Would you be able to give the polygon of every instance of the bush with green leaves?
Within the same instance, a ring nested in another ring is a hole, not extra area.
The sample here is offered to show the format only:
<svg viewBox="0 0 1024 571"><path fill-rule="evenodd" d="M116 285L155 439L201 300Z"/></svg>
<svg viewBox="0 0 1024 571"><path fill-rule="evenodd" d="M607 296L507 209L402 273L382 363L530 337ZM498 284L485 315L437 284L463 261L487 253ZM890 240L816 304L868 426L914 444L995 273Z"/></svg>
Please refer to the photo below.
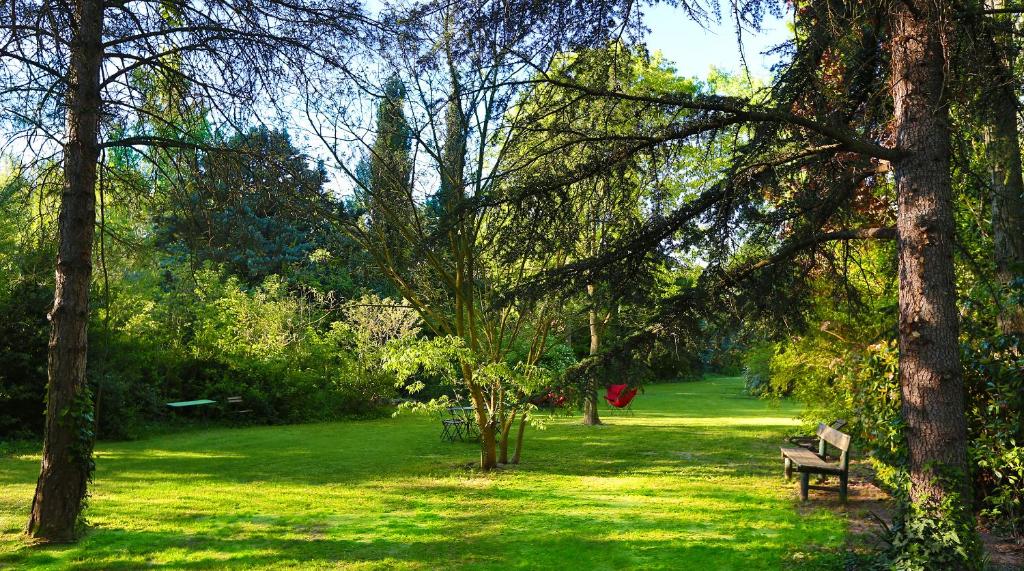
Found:
<svg viewBox="0 0 1024 571"><path fill-rule="evenodd" d="M965 367L965 384L967 388L968 406L969 454L976 471L974 475L974 487L981 514L997 528L1002 528L1020 540L1024 540L1024 355L1021 350L1021 341L1017 336L999 335L975 344L966 344L962 354Z"/></svg>
<svg viewBox="0 0 1024 571"><path fill-rule="evenodd" d="M19 438L41 433L44 422L44 399L47 377L47 352L49 328L46 316L52 304L53 294L52 285L26 279L19 279L6 282L8 287L0 289L0 336L0 434L8 438Z"/></svg>
<svg viewBox="0 0 1024 571"><path fill-rule="evenodd" d="M53 261L56 255L56 246L45 237L56 231L56 215L50 212L57 190L50 185L36 184L4 157L0 156L0 442L42 433L44 421L48 339L50 330L47 315L52 306L54 289Z"/></svg>
<svg viewBox="0 0 1024 571"><path fill-rule="evenodd" d="M300 422L371 413L389 402L395 393L396 377L382 369L379 352L389 338L417 335L417 322L398 308L395 321L369 318L389 315L387 309L398 307L394 301L373 297L340 305L313 290L293 291L283 279L273 275L254 287L212 265L198 270L172 265L163 276L142 273L121 284L108 312L100 311L94 325L92 380L98 387L101 434L106 437L132 437L143 423L169 415L165 401L211 398L219 415L233 417L227 398L240 395L248 422Z"/></svg>
<svg viewBox="0 0 1024 571"><path fill-rule="evenodd" d="M1017 349L1018 340L1009 336L998 335L978 343L962 344L961 359L963 363L967 396L968 452L971 462L974 497L973 501L981 516L993 527L1021 539L1024 529L1024 433L1024 361ZM870 452L879 482L896 495L904 494L906 486L906 444L900 412L901 401L898 377L898 354L895 341L874 344L849 372L855 405L853 412L858 440ZM916 522L901 529L922 541L926 531L936 537L945 537L954 531L943 530L943 522ZM907 517L915 522L914 511L909 510Z"/></svg>
<svg viewBox="0 0 1024 571"><path fill-rule="evenodd" d="M768 342L763 342L750 347L744 355L743 360L743 375L745 383L745 391L752 396L764 396L772 393L771 378L771 363L777 351L777 344Z"/></svg>
<svg viewBox="0 0 1024 571"><path fill-rule="evenodd" d="M952 514L965 513L956 506L963 499L954 494L948 496L938 505L926 505L905 500L900 503L901 509L896 515L893 526L888 530L887 537L890 549L879 558L885 568L895 571L928 571L942 569L960 569L972 571L981 571L982 566L975 563L982 561L982 546L974 529L973 522L960 520Z"/></svg>
<svg viewBox="0 0 1024 571"><path fill-rule="evenodd" d="M395 377L381 374L381 369L373 364L383 336L416 334L413 324L396 324L398 331L374 332L369 321L356 319L353 307L335 309L304 296L291 294L281 278L272 275L259 286L246 290L236 278L205 269L196 274L195 298L189 303L193 320L190 324L187 351L196 360L223 364L232 376L206 389L209 394L222 397L240 393L265 409L270 420L291 421L332 418L342 414L365 413L381 405L394 394Z"/></svg>

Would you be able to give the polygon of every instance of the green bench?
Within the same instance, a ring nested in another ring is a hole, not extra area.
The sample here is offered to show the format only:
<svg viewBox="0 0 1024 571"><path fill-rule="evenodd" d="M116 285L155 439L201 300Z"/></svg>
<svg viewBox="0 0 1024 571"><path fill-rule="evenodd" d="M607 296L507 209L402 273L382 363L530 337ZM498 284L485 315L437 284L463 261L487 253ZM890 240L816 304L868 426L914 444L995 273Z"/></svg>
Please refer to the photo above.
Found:
<svg viewBox="0 0 1024 571"><path fill-rule="evenodd" d="M184 401L170 402L165 404L170 408L179 409L200 406L212 404L215 404L217 401L206 399L200 399L198 400Z"/></svg>
<svg viewBox="0 0 1024 571"><path fill-rule="evenodd" d="M173 409L184 409L214 404L219 401L209 399L199 399L197 400L170 402L164 404ZM245 409L242 396L230 396L225 400L230 410L227 412L237 415L252 413L253 409Z"/></svg>
<svg viewBox="0 0 1024 571"><path fill-rule="evenodd" d="M786 440L795 446L805 448L813 452L817 451L821 455L823 459L828 460L828 450L822 447L822 442L820 438L816 436L791 436ZM835 430L842 431L847 422L845 419L838 419L829 426Z"/></svg>
<svg viewBox="0 0 1024 571"><path fill-rule="evenodd" d="M828 491L838 491L842 503L846 503L848 494L850 436L824 424L819 424L816 434L819 440L818 453L804 447L784 447L780 448L784 464L784 471L787 481L791 479L794 471L801 473L801 500L808 501L808 489ZM839 488L810 484L810 474L817 474L827 476L839 476ZM832 463L827 461L828 444L840 451L838 463Z"/></svg>

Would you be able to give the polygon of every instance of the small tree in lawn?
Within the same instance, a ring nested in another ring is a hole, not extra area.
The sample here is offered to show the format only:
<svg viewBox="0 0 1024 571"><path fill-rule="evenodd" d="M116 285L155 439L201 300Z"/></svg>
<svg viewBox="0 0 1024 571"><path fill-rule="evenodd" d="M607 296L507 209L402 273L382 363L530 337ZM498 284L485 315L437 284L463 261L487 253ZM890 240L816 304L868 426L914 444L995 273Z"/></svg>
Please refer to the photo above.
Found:
<svg viewBox="0 0 1024 571"><path fill-rule="evenodd" d="M537 249L536 239L517 243L518 255L497 257L519 222L505 202L504 185L515 171L526 166L504 151L507 142L529 129L516 113L506 113L515 96L527 87L531 68L546 65L562 44L595 42L605 28L592 19L595 4L522 2L512 6L492 4L429 4L400 10L384 20L402 22L381 38L386 80L377 91L376 127L360 126L357 116L335 114L324 89L311 94L311 118L315 130L334 153L338 168L348 174L356 189L358 209L348 211L342 227L365 247L434 336L457 339L459 379L470 395L481 436L481 468L495 468L515 417L522 419L513 371L525 371L543 352L553 309L542 303L523 302L503 295L532 274L557 264L565 249ZM500 373L515 343L525 337L538 351ZM347 141L366 141L366 130L375 131L373 141L354 148L341 146ZM348 166L354 162L364 165L361 169Z"/></svg>
<svg viewBox="0 0 1024 571"><path fill-rule="evenodd" d="M487 470L508 459L508 436L516 417L525 422L523 391L516 391L520 371L531 368L542 354L551 319L544 304L527 304L501 299L501 293L550 261L521 259L513 264L499 263L494 252L505 225L511 223L500 206L487 209L471 208L459 164L443 169L439 191L420 201L413 186L378 173L395 173L383 168L373 168L374 175L367 184L360 184L354 206L341 221L343 230L355 238L371 255L409 305L415 309L434 338L411 347L405 359L438 372L445 369L437 363L455 360L457 381L468 390L481 436L481 468ZM457 161L465 156L465 137L457 104L449 104L446 109L447 133L438 156ZM401 131L384 121L404 121L403 114L381 112L378 116L381 120L369 164L385 164L381 157L402 157L402 141L396 147L380 144L380 135ZM505 363L514 345L525 336L535 348L521 363ZM398 95L389 95L380 102L381 110L402 108ZM404 378L412 378L412 371L408 371Z"/></svg>

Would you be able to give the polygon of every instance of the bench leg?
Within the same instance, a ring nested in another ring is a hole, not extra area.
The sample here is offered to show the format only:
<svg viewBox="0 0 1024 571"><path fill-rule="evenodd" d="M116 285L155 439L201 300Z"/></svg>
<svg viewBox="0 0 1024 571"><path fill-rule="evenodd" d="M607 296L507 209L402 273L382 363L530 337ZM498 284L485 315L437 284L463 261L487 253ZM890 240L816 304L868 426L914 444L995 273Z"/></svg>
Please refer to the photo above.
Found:
<svg viewBox="0 0 1024 571"><path fill-rule="evenodd" d="M801 475L801 501L808 501L809 486L809 482L810 474L807 472L803 472Z"/></svg>
<svg viewBox="0 0 1024 571"><path fill-rule="evenodd" d="M787 481L791 481L792 477L792 461L788 458L784 458L784 475Z"/></svg>
<svg viewBox="0 0 1024 571"><path fill-rule="evenodd" d="M848 473L843 473L839 475L840 481L839 491L840 497L840 502L844 504L847 503L848 491Z"/></svg>

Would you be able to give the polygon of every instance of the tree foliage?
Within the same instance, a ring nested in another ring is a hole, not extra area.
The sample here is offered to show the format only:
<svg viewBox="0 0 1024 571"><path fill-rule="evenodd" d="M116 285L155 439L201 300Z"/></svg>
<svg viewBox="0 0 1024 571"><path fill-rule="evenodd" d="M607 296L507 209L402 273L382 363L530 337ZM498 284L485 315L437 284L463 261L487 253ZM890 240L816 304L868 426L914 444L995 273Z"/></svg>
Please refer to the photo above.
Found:
<svg viewBox="0 0 1024 571"><path fill-rule="evenodd" d="M766 86L715 73L705 81L687 80L639 45L641 4L619 1L385 2L375 22L347 2L73 2L65 8L30 0L10 2L0 16L0 125L16 163L3 181L0 208L1 306L13 317L0 326L0 399L8 408L39 400L44 369L49 380L42 469L29 528L41 539L71 540L92 470L92 432L126 435L137 428L116 418L158 418L161 399L241 393L267 422L327 418L365 404L459 388L472 403L482 437L481 468L518 460L535 398L574 379L596 422L597 384L661 362L678 374L686 355L705 354L705 366L729 367L744 347L752 391L794 395L808 404L808 415L846 415L901 502L890 562L904 568L978 566L970 493L985 516L1019 532L1021 269L1024 263L1016 12L976 2L807 2L793 4L792 38L775 51L783 58ZM262 124L276 110L285 123L301 120L332 159L321 166L283 130ZM732 8L737 27L757 27L779 4L758 0ZM717 5L700 2L670 2L697 22L716 17ZM4 411L0 425L19 423L24 415ZM56 257L56 276L41 269Z"/></svg>

